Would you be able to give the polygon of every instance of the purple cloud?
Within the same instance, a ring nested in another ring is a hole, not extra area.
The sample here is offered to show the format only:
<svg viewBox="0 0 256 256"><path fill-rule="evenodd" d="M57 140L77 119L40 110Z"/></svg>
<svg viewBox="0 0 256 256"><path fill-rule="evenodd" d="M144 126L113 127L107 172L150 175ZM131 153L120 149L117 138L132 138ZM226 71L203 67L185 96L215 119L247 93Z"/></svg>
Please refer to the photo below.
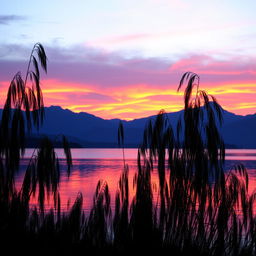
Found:
<svg viewBox="0 0 256 256"><path fill-rule="evenodd" d="M23 16L15 15L0 15L0 25L7 25L13 22L24 20L27 19Z"/></svg>
<svg viewBox="0 0 256 256"><path fill-rule="evenodd" d="M97 49L79 45L71 48L65 48L49 46L45 47L49 61L48 66L49 70L47 76L43 76L43 78L73 83L86 84L90 84L98 88L118 88L141 84L151 87L169 88L176 89L182 74L187 71L192 71L198 73L201 77L202 84L237 83L250 83L256 80L255 57L233 57L227 60L219 60L207 55L194 55L183 57L177 60L154 58L140 58L140 57L128 59L117 53L112 53L101 51ZM1 80L10 80L17 71L21 71L25 72L27 65L30 50L25 47L12 45L0 46L3 57L0 63L0 72Z"/></svg>

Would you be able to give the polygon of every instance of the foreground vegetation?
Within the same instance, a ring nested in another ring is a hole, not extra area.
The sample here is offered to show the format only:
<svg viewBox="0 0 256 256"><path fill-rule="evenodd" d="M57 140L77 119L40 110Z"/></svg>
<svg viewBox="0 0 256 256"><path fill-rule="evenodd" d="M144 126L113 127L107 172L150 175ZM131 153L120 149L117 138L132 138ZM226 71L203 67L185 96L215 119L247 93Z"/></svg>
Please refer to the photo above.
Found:
<svg viewBox="0 0 256 256"><path fill-rule="evenodd" d="M120 253L146 252L174 255L254 255L256 251L256 221L254 209L256 193L248 194L248 174L242 165L236 166L228 173L224 173L225 153L225 146L220 135L218 128L222 121L222 110L215 98L199 88L199 75L189 72L184 74L180 82L178 91L185 85L184 100L184 113L176 127L172 126L164 111L160 111L155 120L151 120L146 127L140 148L138 149L137 172L134 178L135 196L130 198L128 181L129 169L124 159L124 168L119 182L115 200L115 210L111 209L108 185L99 180L93 200L93 206L88 217L82 211L83 197L80 193L68 214L60 211L61 199L58 191L60 176L59 162L51 141L47 138L43 139L30 161L25 174L23 184L19 192L15 187L14 177L19 168L19 160L24 152L25 134L30 131L32 126L40 127L44 117L43 106L43 97L40 86L40 77L39 64L47 72L47 60L43 47L37 43L32 50L25 79L17 72L10 85L0 127L0 238L2 250L7 249L10 253L17 249L21 252L43 254L69 253L76 254L87 254L91 252ZM67 140L63 136L63 147L66 155L68 176L72 169L72 158ZM151 176L152 172L158 172L158 195L156 203L153 199ZM48 212L44 210L45 197L53 197L55 208ZM124 131L121 122L118 131L118 142L124 153ZM31 209L29 202L35 194L38 198L38 207Z"/></svg>

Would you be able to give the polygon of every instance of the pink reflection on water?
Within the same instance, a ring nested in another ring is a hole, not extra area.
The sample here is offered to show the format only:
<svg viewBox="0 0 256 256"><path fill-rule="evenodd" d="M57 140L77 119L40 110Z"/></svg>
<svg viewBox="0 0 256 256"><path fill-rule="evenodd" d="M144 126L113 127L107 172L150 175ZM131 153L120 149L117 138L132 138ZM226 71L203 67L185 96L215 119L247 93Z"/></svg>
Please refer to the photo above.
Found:
<svg viewBox="0 0 256 256"><path fill-rule="evenodd" d="M61 159L61 176L59 190L61 198L61 208L64 212L68 210L68 203L71 207L74 202L78 193L83 193L83 208L88 215L93 203L93 198L96 188L98 181L101 180L106 181L109 187L110 194L111 198L111 204L112 208L114 207L115 197L118 186L118 182L123 170L123 160L97 159L82 159L78 160L73 160L73 166L70 178L65 171L65 161ZM130 197L133 198L135 191L133 188L133 179L136 169L136 160L128 160L126 161L129 165L129 181ZM16 188L21 189L24 173L22 170L16 178ZM46 201L45 209L48 210L54 206L52 197ZM37 198L33 197L31 201L31 206L37 205ZM25 167L28 163L27 160L23 160L23 164Z"/></svg>
<svg viewBox="0 0 256 256"><path fill-rule="evenodd" d="M118 186L118 182L123 170L123 166L122 153L120 149L72 149L73 159L73 166L71 174L69 178L67 176L65 162L62 158L60 161L61 173L61 177L59 190L61 198L61 208L63 212L68 210L67 204L68 205L72 206L79 192L83 194L83 208L86 214L88 214L93 204L93 198L97 184L100 179L106 181L109 187L112 209L114 209L115 197ZM227 155L228 165L231 166L236 163L241 162L247 166L249 177L249 193L252 193L256 186L256 150L228 150ZM133 188L133 178L137 170L137 163L136 159L137 153L137 149L126 149L125 152L126 158L126 162L129 166L129 175L130 203L135 195L135 188ZM25 169L29 161L28 159L24 159L21 163L22 168L16 179L16 186L18 189L21 187L24 175ZM46 210L53 208L53 201L51 197L46 203ZM152 183L157 184L158 182L157 173L155 170L152 174ZM37 198L32 198L31 202L31 206L37 206ZM60 158L64 157L62 150L58 148L57 153ZM26 152L27 156L32 154L32 150ZM158 191L154 191L155 195Z"/></svg>
<svg viewBox="0 0 256 256"><path fill-rule="evenodd" d="M84 209L87 214L90 210L93 203L93 198L96 188L98 181L101 180L106 181L109 187L112 209L115 201L115 196L117 189L119 179L123 169L123 160L96 160L90 159L92 160L75 160L73 170L71 176L68 178L66 174L63 174L61 178L60 190L60 194L62 199L62 205L70 199L71 204L73 203L76 197L78 192L80 192L83 194L84 204ZM130 177L134 176L135 170L135 161L130 161L129 165L130 167ZM129 185L132 189L132 181L133 180L129 179Z"/></svg>

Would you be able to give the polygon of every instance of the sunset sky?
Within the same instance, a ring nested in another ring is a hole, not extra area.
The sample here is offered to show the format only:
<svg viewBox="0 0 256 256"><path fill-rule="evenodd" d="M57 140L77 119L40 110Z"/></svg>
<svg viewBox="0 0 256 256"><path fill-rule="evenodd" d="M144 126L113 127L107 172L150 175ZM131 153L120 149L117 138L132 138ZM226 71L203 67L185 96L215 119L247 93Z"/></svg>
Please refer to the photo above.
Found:
<svg viewBox="0 0 256 256"><path fill-rule="evenodd" d="M256 0L107 0L55 0L34 1L24 0L0 0L0 107L3 106L9 84L14 74L18 71L25 73L29 56L34 43L39 42L43 44L48 57L48 74L41 77L45 106L58 105L76 112L84 111L106 119L114 118L131 119L152 115L164 108L168 113L183 109L183 93L177 93L177 87L182 74L187 71L197 72L201 79L201 87L216 97L223 108L238 114L251 114L256 112Z"/></svg>

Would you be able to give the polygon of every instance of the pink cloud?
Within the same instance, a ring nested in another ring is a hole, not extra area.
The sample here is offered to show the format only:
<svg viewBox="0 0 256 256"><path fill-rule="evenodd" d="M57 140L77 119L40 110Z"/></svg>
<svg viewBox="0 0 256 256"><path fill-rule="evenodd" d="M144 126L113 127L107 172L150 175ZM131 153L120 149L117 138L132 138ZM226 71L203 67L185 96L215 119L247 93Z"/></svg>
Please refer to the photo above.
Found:
<svg viewBox="0 0 256 256"><path fill-rule="evenodd" d="M193 70L193 72L197 72L199 74L212 74L219 75L217 74L224 75L237 75L247 73L256 74L256 69L254 63L256 62L256 58L244 58L239 59L238 57L227 60L223 60L223 61L215 59L209 56L203 55L194 55L187 58L181 59L172 65L171 64L170 71Z"/></svg>
<svg viewBox="0 0 256 256"><path fill-rule="evenodd" d="M157 113L162 107L169 111L176 111L182 108L183 95L175 93L182 74L187 71L197 72L201 78L201 88L206 90L215 95L221 104L228 110L242 114L255 112L254 105L256 94L256 80L255 57L234 57L222 61L207 55L193 55L175 60L156 58L138 58L127 59L118 54L101 52L91 48L77 47L67 50L56 48L46 48L49 60L49 70L47 76L42 75L42 86L46 105L59 105L65 108L70 108L75 111L85 111L106 118L123 118L130 119ZM0 85L2 93L0 95L0 106L4 102L9 82L15 73L22 69L23 75L27 65L27 61L11 59L0 61ZM27 49L23 49L26 54Z"/></svg>
<svg viewBox="0 0 256 256"><path fill-rule="evenodd" d="M87 45L92 46L98 45L103 43L106 44L116 44L125 43L130 41L139 40L144 40L153 36L152 34L140 33L142 34L133 34L117 36L110 37L104 38L102 38L99 40L88 42L87 41Z"/></svg>

